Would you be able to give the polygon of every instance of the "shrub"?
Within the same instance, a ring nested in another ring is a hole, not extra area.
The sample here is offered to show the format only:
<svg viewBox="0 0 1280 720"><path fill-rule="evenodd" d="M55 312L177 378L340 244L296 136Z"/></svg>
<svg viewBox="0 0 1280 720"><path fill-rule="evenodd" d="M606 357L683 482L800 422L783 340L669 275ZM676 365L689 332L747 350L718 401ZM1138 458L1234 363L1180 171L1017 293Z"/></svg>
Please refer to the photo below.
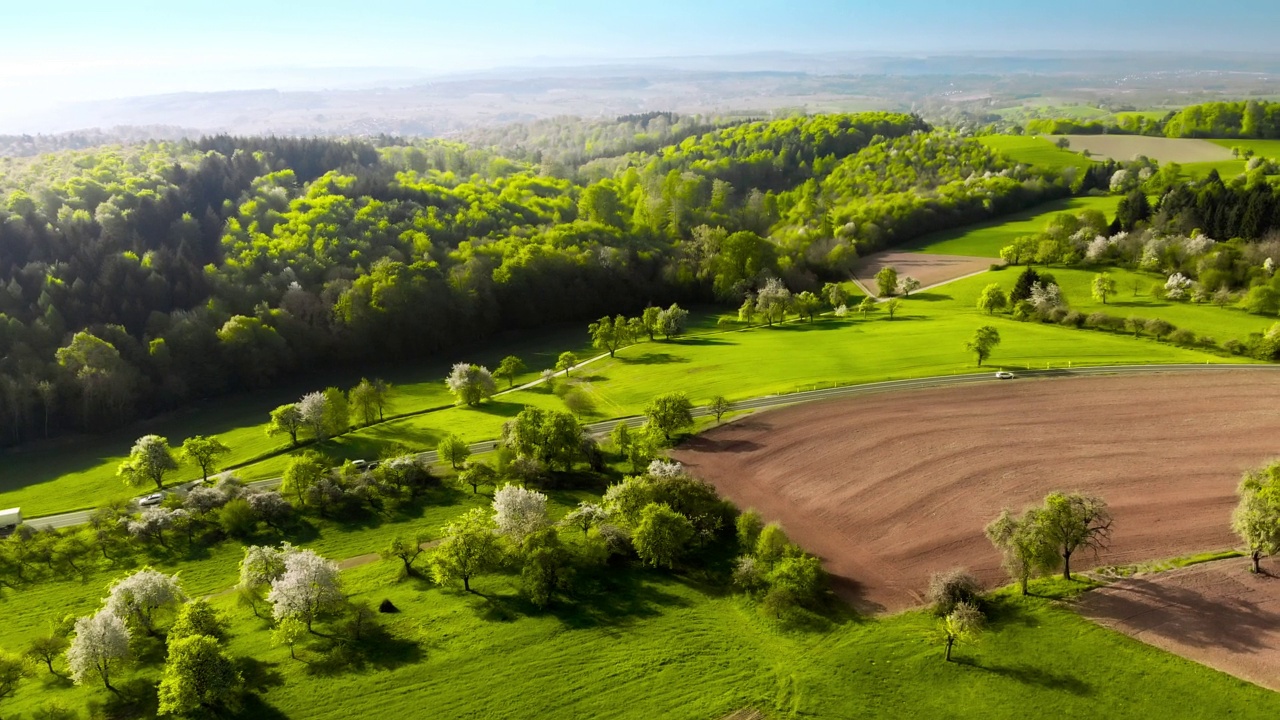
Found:
<svg viewBox="0 0 1280 720"><path fill-rule="evenodd" d="M1109 329L1110 325L1111 316L1103 312L1093 312L1088 315L1085 322L1088 327L1099 329Z"/></svg>
<svg viewBox="0 0 1280 720"><path fill-rule="evenodd" d="M1226 341L1222 347L1233 355L1243 355L1246 351L1246 346L1238 340L1233 339Z"/></svg>
<svg viewBox="0 0 1280 720"><path fill-rule="evenodd" d="M1217 341L1213 337L1209 336L1201 336L1198 340L1199 345L1206 348L1217 348Z"/></svg>
<svg viewBox="0 0 1280 720"><path fill-rule="evenodd" d="M218 512L218 522L223 531L230 537L241 538L248 536L256 529L257 517L248 501L243 498L235 498L224 505Z"/></svg>
<svg viewBox="0 0 1280 720"><path fill-rule="evenodd" d="M1194 346L1198 341L1194 333L1185 329L1179 329L1170 334L1169 338L1171 342L1177 345L1188 347Z"/></svg>
<svg viewBox="0 0 1280 720"><path fill-rule="evenodd" d="M988 269L993 272L1002 270L1007 266L1002 263L991 263Z"/></svg>
<svg viewBox="0 0 1280 720"><path fill-rule="evenodd" d="M976 578L965 568L956 568L948 571L933 573L927 589L926 598L937 615L942 616L948 615L959 603L969 603L976 606L981 594L981 586Z"/></svg>
<svg viewBox="0 0 1280 720"><path fill-rule="evenodd" d="M1056 306L1048 309L1041 314L1042 320L1051 323L1062 323L1069 311L1065 308L1061 306Z"/></svg>
<svg viewBox="0 0 1280 720"><path fill-rule="evenodd" d="M1082 313L1072 310L1067 312L1066 312L1059 322L1063 325L1078 328L1084 327L1085 317Z"/></svg>
<svg viewBox="0 0 1280 720"><path fill-rule="evenodd" d="M1023 300L1014 305L1012 313L1014 320L1026 321L1033 317L1034 309L1030 302Z"/></svg>

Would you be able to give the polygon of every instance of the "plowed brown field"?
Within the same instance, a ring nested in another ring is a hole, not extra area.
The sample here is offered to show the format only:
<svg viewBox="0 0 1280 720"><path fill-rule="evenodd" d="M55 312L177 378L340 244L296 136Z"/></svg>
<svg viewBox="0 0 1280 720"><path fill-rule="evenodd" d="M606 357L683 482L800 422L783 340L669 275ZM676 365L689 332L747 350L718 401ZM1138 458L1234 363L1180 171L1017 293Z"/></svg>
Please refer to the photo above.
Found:
<svg viewBox="0 0 1280 720"><path fill-rule="evenodd" d="M1086 594L1078 607L1081 613L1101 624L1130 635L1145 642L1280 692L1280 576L1280 562L1273 558L1262 561L1263 574L1250 574L1250 560L1242 558L1202 564L1143 577L1129 578Z"/></svg>
<svg viewBox="0 0 1280 720"><path fill-rule="evenodd" d="M1006 506L1018 510L1056 489L1100 493L1110 503L1115 519L1112 548L1099 557L1073 558L1075 568L1134 562L1234 546L1229 520L1241 471L1280 454L1280 373L1224 371L1042 380L1021 379L981 385L891 393L796 406L751 416L704 433L679 449L674 456L743 508L754 507L771 520L780 521L794 541L823 558L842 596L865 611L896 611L919 604L931 572L966 565L990 586L1006 582L995 551L983 536L983 527Z"/></svg>

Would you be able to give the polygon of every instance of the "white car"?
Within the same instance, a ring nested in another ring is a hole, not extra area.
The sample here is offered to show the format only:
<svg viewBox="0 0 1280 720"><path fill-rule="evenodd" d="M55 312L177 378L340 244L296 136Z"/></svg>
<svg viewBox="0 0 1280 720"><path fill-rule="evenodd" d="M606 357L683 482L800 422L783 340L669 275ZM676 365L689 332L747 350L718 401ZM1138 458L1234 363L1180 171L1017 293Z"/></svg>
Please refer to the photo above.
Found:
<svg viewBox="0 0 1280 720"><path fill-rule="evenodd" d="M1006 371L999 371L994 374L997 379L1012 379L1015 377L1013 373Z"/></svg>
<svg viewBox="0 0 1280 720"><path fill-rule="evenodd" d="M138 502L139 505L145 507L154 506L158 505L164 500L164 493L155 493L142 497Z"/></svg>

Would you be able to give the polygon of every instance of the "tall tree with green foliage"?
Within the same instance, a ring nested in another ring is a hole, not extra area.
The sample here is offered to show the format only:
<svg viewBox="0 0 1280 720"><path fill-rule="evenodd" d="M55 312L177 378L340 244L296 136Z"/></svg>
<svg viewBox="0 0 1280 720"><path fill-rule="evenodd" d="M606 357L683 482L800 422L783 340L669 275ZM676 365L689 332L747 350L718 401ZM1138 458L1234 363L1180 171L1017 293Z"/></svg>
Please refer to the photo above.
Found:
<svg viewBox="0 0 1280 720"><path fill-rule="evenodd" d="M578 364L579 360L575 353L571 351L564 351L559 356L555 368L556 370L564 373L566 378L571 377L571 370Z"/></svg>
<svg viewBox="0 0 1280 720"><path fill-rule="evenodd" d="M1116 284L1113 278L1105 271L1094 276L1091 285L1092 294L1093 298L1107 305L1107 298L1116 293Z"/></svg>
<svg viewBox="0 0 1280 720"><path fill-rule="evenodd" d="M985 311L990 315L997 311L1005 309L1008 304L1008 298L998 283L992 283L983 288L976 303L978 308Z"/></svg>
<svg viewBox="0 0 1280 720"><path fill-rule="evenodd" d="M169 644L168 655L158 688L159 704L158 710L162 714L189 714L201 709L235 711L240 708L240 694L244 685L244 679L217 639L206 635L191 635Z"/></svg>
<svg viewBox="0 0 1280 720"><path fill-rule="evenodd" d="M877 271L874 277L877 284L877 295L881 297L885 297L893 295L897 289L898 283L898 273L896 269L891 266L886 266Z"/></svg>
<svg viewBox="0 0 1280 720"><path fill-rule="evenodd" d="M445 539L431 553L429 560L435 581L442 584L461 579L464 591L471 592L470 581L477 575L493 569L499 561L501 553L497 541L496 529L490 514L481 508L474 508L444 528Z"/></svg>
<svg viewBox="0 0 1280 720"><path fill-rule="evenodd" d="M503 358L496 369L493 373L493 377L507 380L510 388L514 388L514 378L525 370L525 364L521 359L512 355Z"/></svg>
<svg viewBox="0 0 1280 720"><path fill-rule="evenodd" d="M207 483L210 472L216 470L218 459L230 453L231 449L216 438L197 435L184 441L181 447L181 453L184 459L200 467L202 474L202 480Z"/></svg>
<svg viewBox="0 0 1280 720"><path fill-rule="evenodd" d="M465 440L457 434L451 433L443 438L437 446L437 454L440 459L450 463L451 467L455 470L460 469L472 453Z"/></svg>
<svg viewBox="0 0 1280 720"><path fill-rule="evenodd" d="M445 381L446 385L459 401L469 406L476 406L495 393L496 389L492 376L486 367L468 363L458 363L453 366L450 374Z"/></svg>
<svg viewBox="0 0 1280 720"><path fill-rule="evenodd" d="M1001 553L1004 567L1011 580L1018 582L1023 596L1029 593L1029 580L1038 572L1050 570L1055 567L1058 559L1056 548L1047 542L1047 538L1035 524L1036 514L1031 512L1018 517L1006 509L984 529L986 536Z"/></svg>
<svg viewBox="0 0 1280 720"><path fill-rule="evenodd" d="M1099 497L1077 493L1054 492L1046 496L1043 507L1029 509L1028 514L1045 542L1053 547L1062 560L1063 579L1071 580L1070 559L1079 549L1105 550L1109 545L1113 521L1105 501Z"/></svg>
<svg viewBox="0 0 1280 720"><path fill-rule="evenodd" d="M589 333L595 348L607 351L612 359L618 349L633 341L630 322L623 316L619 315L612 319L606 316L589 326Z"/></svg>
<svg viewBox="0 0 1280 720"><path fill-rule="evenodd" d="M683 553L694 532L692 525L688 519L664 503L650 503L641 510L638 522L634 528L632 538L637 554L643 562L656 567L673 568L676 561Z"/></svg>
<svg viewBox="0 0 1280 720"><path fill-rule="evenodd" d="M297 404L290 403L278 407L271 411L269 424L266 431L268 437L280 434L286 434L290 436L292 445L296 447L298 443L298 432L306 425Z"/></svg>
<svg viewBox="0 0 1280 720"><path fill-rule="evenodd" d="M1252 572L1261 573L1260 561L1263 556L1273 555L1280 551L1280 463L1273 462L1260 469L1247 471L1240 482L1237 492L1239 501L1232 515L1232 528L1244 543L1252 561Z"/></svg>
<svg viewBox="0 0 1280 720"><path fill-rule="evenodd" d="M970 340L966 342L966 349L977 356L977 364L980 368L983 363L989 357L993 349L1000 344L1001 340L998 330L993 326L988 325L977 328Z"/></svg>
<svg viewBox="0 0 1280 720"><path fill-rule="evenodd" d="M669 443L672 433L693 425L692 410L692 404L684 393L676 392L662 395L651 401L645 410L645 415L650 426L663 433L664 437Z"/></svg>
<svg viewBox="0 0 1280 720"><path fill-rule="evenodd" d="M289 459L285 468L281 489L285 492L293 492L296 496L300 507L305 505L305 498L310 488L330 471L329 465L320 454L310 451L305 451Z"/></svg>

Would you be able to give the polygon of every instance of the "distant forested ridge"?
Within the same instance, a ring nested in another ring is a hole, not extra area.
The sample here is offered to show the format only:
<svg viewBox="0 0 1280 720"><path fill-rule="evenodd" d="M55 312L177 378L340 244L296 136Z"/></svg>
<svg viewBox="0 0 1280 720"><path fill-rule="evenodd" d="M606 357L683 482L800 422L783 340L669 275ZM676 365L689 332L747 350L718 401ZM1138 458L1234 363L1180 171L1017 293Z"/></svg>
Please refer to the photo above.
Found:
<svg viewBox="0 0 1280 720"><path fill-rule="evenodd" d="M62 431L99 429L221 393L267 385L285 373L376 359L419 358L506 329L593 318L667 302L734 301L772 275L799 290L844 277L857 255L947 225L980 220L1071 192L1107 185L1109 169L1068 178L1012 164L971 139L932 129L915 115L864 112L722 125L671 115L624 117L614 125L576 121L518 127L486 144L380 138L371 141L228 137L60 152L0 162L0 442L10 444Z"/></svg>
<svg viewBox="0 0 1280 720"><path fill-rule="evenodd" d="M1028 134L1136 134L1177 138L1268 139L1280 139L1280 103L1251 100L1235 102L1215 102L1192 105L1175 112L1170 112L1162 119L1146 117L1140 114L1125 114L1118 121L1083 120L1064 118L1035 119L1028 121L1025 130Z"/></svg>

